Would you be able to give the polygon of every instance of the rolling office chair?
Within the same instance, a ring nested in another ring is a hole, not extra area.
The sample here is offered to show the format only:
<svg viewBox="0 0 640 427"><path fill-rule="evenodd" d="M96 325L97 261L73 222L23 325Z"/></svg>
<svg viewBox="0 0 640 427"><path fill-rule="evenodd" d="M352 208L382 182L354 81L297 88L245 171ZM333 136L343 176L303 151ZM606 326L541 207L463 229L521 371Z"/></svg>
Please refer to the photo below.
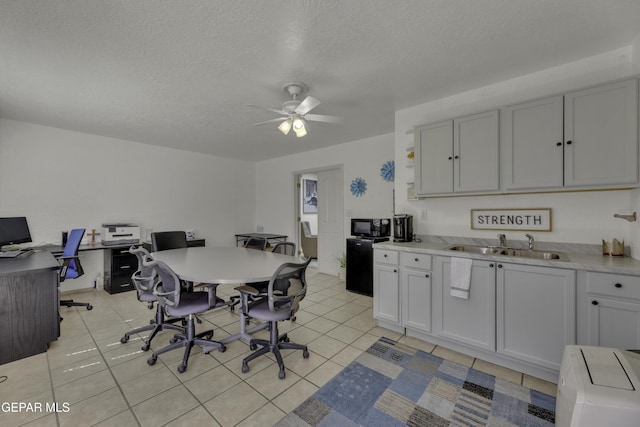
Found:
<svg viewBox="0 0 640 427"><path fill-rule="evenodd" d="M225 301L216 296L216 285L207 285L207 292L185 292L178 277L168 265L160 261L154 260L150 257L145 257L143 265L149 268L154 268L159 278L152 291L166 313L171 317L187 317L186 335L182 337L174 337L169 345L159 350L155 351L147 361L148 365L154 365L159 355L178 348L185 348L182 362L177 369L179 373L186 372L188 360L192 347L196 345L210 347L217 347L220 352L226 351L226 346L220 342L212 341L213 331L209 330L195 334L195 315L226 305Z"/></svg>
<svg viewBox="0 0 640 427"><path fill-rule="evenodd" d="M243 246L244 248L260 250L265 251L268 241L261 237L251 237L246 240ZM241 296L239 295L229 296L229 307L231 311L234 311L236 306L240 303ZM247 323L249 320L247 317Z"/></svg>
<svg viewBox="0 0 640 427"><path fill-rule="evenodd" d="M151 233L152 252L162 251L166 250L187 248L188 246L185 231L165 231L163 232L157 232ZM184 281L180 281L189 292L193 289L193 283ZM202 320L196 316L196 321L201 324Z"/></svg>
<svg viewBox="0 0 640 427"><path fill-rule="evenodd" d="M302 263L284 263L274 273L269 282L267 294L260 294L253 286L245 285L235 288L242 294L242 309L244 314L258 320L269 322L270 340L256 339L250 339L250 350L255 351L242 361L242 372L245 373L249 371L248 363L256 358L269 352L273 353L279 366L279 379L285 379L285 368L280 350L287 349L302 350L304 359L309 357L307 346L290 342L286 334L279 336L278 329L278 322L290 319L299 308L299 304L306 294L306 269L312 259L308 259ZM276 290L283 281L287 282L289 290L288 295L282 295ZM258 298L254 301L250 301L250 297ZM258 346L262 347L256 351Z"/></svg>
<svg viewBox="0 0 640 427"><path fill-rule="evenodd" d="M75 279L83 275L84 271L80 262L78 255L78 249L85 232L85 229L73 229L70 233L63 251L63 255L57 258L63 262L59 271L59 281L62 282L67 279ZM72 307L73 306L84 306L88 310L92 310L93 306L89 303L74 302L73 300L60 300L59 302L60 306Z"/></svg>
<svg viewBox="0 0 640 427"><path fill-rule="evenodd" d="M137 292L137 297L140 302L146 302L149 309L153 309L154 305L157 301L157 298L153 292L153 288L157 280L157 275L154 269L143 264L144 257L149 256L149 252L145 248L132 246L128 251L136 256L138 261L138 270L132 274L132 280ZM133 329L124 334L120 341L124 344L128 341L131 335L146 331L151 331L144 344L141 349L148 352L152 340L158 332L167 329L179 331L183 336L186 335L186 328L174 325L173 323L183 321L185 318L173 318L165 319L164 311L161 305L157 303L156 310L155 319L151 320L150 324L145 326Z"/></svg>

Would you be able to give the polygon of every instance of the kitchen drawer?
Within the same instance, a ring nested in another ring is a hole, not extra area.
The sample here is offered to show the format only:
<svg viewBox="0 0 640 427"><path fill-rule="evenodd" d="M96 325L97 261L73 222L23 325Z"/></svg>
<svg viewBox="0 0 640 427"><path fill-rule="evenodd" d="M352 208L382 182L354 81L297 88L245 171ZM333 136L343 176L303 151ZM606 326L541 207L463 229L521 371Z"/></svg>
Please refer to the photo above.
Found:
<svg viewBox="0 0 640 427"><path fill-rule="evenodd" d="M627 299L627 298L640 299L640 277L606 273L587 272L586 275L586 288L588 294L597 294Z"/></svg>
<svg viewBox="0 0 640 427"><path fill-rule="evenodd" d="M380 249L374 249L374 262L377 263L389 264L398 265L399 259L399 253L396 251Z"/></svg>
<svg viewBox="0 0 640 427"><path fill-rule="evenodd" d="M403 252L401 255L401 265L405 267L409 267L418 269L429 270L431 269L431 265L432 257L429 255L418 253L414 253Z"/></svg>

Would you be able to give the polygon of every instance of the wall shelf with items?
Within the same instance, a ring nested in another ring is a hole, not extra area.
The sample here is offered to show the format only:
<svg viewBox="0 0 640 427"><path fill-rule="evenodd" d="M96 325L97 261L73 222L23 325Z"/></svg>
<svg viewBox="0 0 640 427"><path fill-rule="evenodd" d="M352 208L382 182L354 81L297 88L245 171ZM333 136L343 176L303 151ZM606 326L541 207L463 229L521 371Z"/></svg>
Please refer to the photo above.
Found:
<svg viewBox="0 0 640 427"><path fill-rule="evenodd" d="M414 154L414 147L412 146L405 149L407 153L406 158L406 166L410 168L414 167L415 163Z"/></svg>

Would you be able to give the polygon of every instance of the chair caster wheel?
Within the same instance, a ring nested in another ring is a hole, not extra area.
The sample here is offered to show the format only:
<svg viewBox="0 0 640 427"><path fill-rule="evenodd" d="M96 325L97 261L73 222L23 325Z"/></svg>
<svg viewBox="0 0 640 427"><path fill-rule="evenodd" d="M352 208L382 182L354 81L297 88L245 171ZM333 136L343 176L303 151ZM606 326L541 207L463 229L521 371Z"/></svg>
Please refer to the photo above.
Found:
<svg viewBox="0 0 640 427"><path fill-rule="evenodd" d="M308 359L309 357L309 352L308 350L304 350L303 353L303 357L304 359Z"/></svg>
<svg viewBox="0 0 640 427"><path fill-rule="evenodd" d="M255 351L257 349L257 345L253 343L251 343L250 346L249 345L251 351Z"/></svg>
<svg viewBox="0 0 640 427"><path fill-rule="evenodd" d="M288 336L286 335L285 334L282 338L282 341L287 343L291 341L290 340Z"/></svg>
<svg viewBox="0 0 640 427"><path fill-rule="evenodd" d="M93 309L93 306L91 305L89 305L85 308L89 311Z"/></svg>
<svg viewBox="0 0 640 427"><path fill-rule="evenodd" d="M187 325L187 320L183 319L181 322L181 323L183 327Z"/></svg>
<svg viewBox="0 0 640 427"><path fill-rule="evenodd" d="M244 363L243 363L242 367L242 371L243 373L247 373L249 370L248 364Z"/></svg>
<svg viewBox="0 0 640 427"><path fill-rule="evenodd" d="M146 352L147 351L150 349L150 344L146 343L141 347L141 350Z"/></svg>
<svg viewBox="0 0 640 427"><path fill-rule="evenodd" d="M285 372L284 370L280 370L278 375L279 379L284 379L285 377Z"/></svg>
<svg viewBox="0 0 640 427"><path fill-rule="evenodd" d="M177 369L179 373L184 373L186 371L187 367L186 365L182 364L180 365L179 365Z"/></svg>
<svg viewBox="0 0 640 427"><path fill-rule="evenodd" d="M127 343L129 339L129 336L128 335L124 335L121 339L120 342L123 344Z"/></svg>
<svg viewBox="0 0 640 427"><path fill-rule="evenodd" d="M213 337L214 333L212 332L208 333L205 336L205 338L209 340Z"/></svg>
<svg viewBox="0 0 640 427"><path fill-rule="evenodd" d="M219 349L220 352L223 353L225 352L227 348L226 347L225 345L222 345Z"/></svg>
<svg viewBox="0 0 640 427"><path fill-rule="evenodd" d="M147 361L148 365L152 366L153 365L156 363L157 359L157 357L155 356L150 357Z"/></svg>
<svg viewBox="0 0 640 427"><path fill-rule="evenodd" d="M169 343L172 344L176 343L178 340L178 338L174 337L170 339Z"/></svg>

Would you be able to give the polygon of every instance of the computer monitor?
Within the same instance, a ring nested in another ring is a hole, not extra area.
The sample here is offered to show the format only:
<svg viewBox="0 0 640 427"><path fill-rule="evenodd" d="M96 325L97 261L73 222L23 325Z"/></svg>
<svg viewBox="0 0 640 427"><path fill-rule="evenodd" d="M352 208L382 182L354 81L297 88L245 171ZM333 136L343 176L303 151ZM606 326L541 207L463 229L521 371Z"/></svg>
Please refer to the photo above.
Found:
<svg viewBox="0 0 640 427"><path fill-rule="evenodd" d="M2 217L0 220L0 248L5 245L9 245L32 242L30 233L26 218L27 217Z"/></svg>

